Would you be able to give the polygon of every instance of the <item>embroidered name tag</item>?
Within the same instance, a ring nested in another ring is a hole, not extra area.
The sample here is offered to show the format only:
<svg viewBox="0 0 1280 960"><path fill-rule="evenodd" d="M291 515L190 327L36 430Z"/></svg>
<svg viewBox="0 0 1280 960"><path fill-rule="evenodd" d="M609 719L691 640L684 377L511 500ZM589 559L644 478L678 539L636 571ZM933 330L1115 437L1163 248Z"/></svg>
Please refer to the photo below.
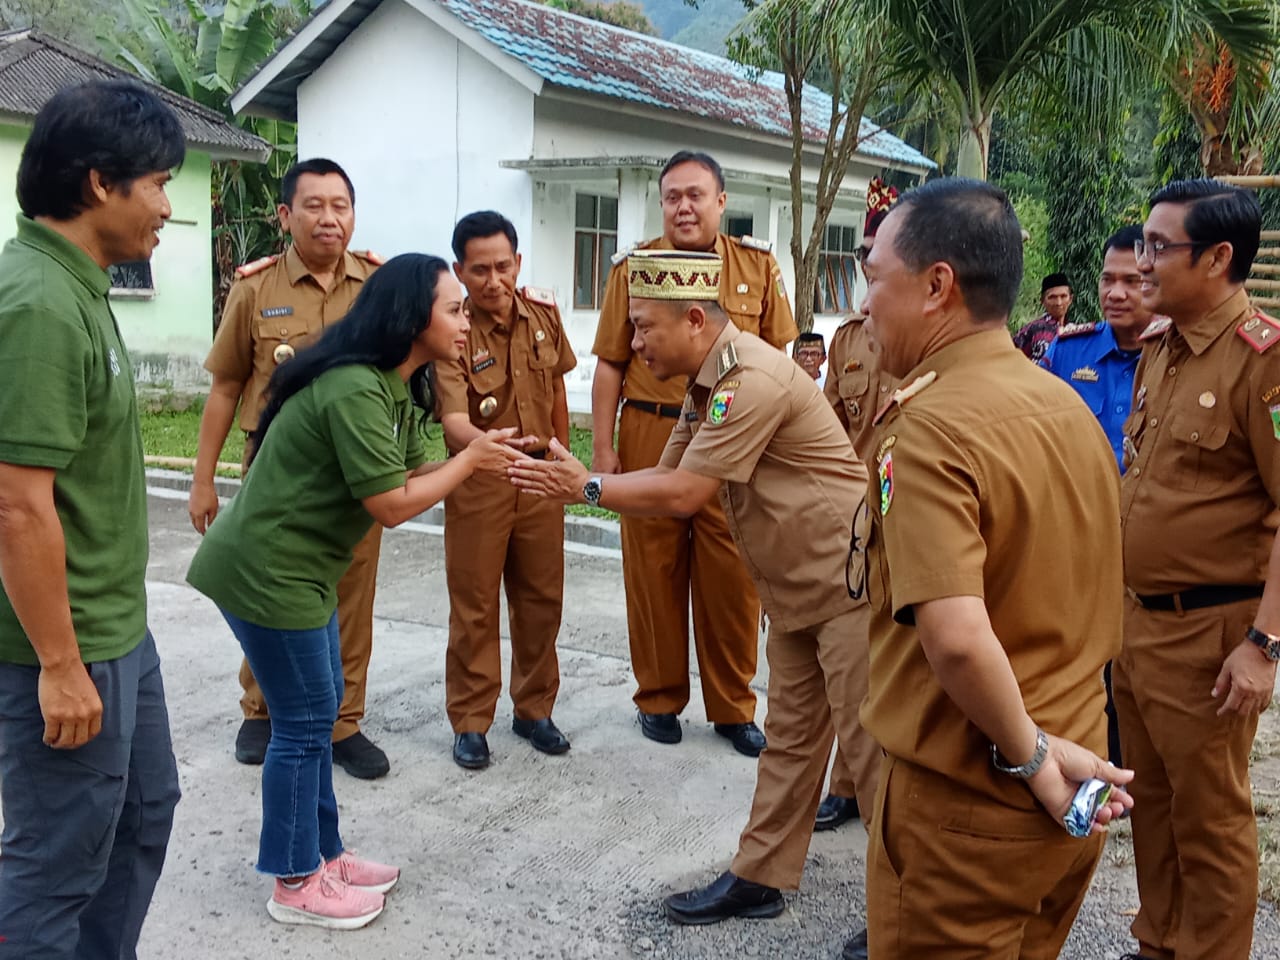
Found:
<svg viewBox="0 0 1280 960"><path fill-rule="evenodd" d="M473 373L479 373L496 364L496 358L490 357L489 358L479 363L473 365Z"/></svg>
<svg viewBox="0 0 1280 960"><path fill-rule="evenodd" d="M264 309L260 312L263 318L272 318L292 315L294 312L293 306L282 306Z"/></svg>

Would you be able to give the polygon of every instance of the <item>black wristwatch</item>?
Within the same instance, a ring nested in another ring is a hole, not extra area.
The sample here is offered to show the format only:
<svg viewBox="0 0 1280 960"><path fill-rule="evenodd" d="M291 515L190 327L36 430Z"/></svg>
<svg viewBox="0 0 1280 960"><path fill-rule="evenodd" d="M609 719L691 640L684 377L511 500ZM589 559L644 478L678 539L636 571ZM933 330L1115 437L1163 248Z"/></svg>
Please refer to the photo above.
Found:
<svg viewBox="0 0 1280 960"><path fill-rule="evenodd" d="M1246 631L1246 639L1255 644L1270 662L1280 662L1280 636L1265 633L1251 625Z"/></svg>
<svg viewBox="0 0 1280 960"><path fill-rule="evenodd" d="M602 482L600 477L594 476L589 479L583 488L583 498L586 503L593 506L598 506L600 498L602 494Z"/></svg>

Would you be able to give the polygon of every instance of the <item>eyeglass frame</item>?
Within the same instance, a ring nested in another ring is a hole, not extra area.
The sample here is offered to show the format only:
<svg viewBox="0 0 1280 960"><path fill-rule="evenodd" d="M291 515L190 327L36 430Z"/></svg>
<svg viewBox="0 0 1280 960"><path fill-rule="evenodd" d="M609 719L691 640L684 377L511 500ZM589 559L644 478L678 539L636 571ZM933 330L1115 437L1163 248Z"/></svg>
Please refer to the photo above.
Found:
<svg viewBox="0 0 1280 960"><path fill-rule="evenodd" d="M1149 258L1152 264L1156 263L1160 254L1168 250L1183 248L1191 248L1210 245L1202 242L1191 241L1185 242L1170 243L1163 241L1148 241L1144 238L1134 241L1133 249L1137 262L1148 258L1147 248L1149 247L1151 251Z"/></svg>
<svg viewBox="0 0 1280 960"><path fill-rule="evenodd" d="M852 257L856 263L860 264L864 263L866 258L871 252L872 247L859 244L852 253Z"/></svg>

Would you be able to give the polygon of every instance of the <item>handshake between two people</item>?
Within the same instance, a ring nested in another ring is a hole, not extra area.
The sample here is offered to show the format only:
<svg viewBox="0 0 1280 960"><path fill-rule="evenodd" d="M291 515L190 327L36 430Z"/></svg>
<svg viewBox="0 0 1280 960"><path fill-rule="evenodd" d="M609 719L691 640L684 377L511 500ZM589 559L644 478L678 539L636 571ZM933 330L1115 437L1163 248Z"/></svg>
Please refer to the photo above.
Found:
<svg viewBox="0 0 1280 960"><path fill-rule="evenodd" d="M545 451L538 450L539 439L535 436L517 436L518 427L498 430L490 430L470 442L460 455L471 459L475 471L507 479L520 490L540 496L552 501L566 504L583 502L583 488L589 478L589 471L558 439L552 438Z"/></svg>

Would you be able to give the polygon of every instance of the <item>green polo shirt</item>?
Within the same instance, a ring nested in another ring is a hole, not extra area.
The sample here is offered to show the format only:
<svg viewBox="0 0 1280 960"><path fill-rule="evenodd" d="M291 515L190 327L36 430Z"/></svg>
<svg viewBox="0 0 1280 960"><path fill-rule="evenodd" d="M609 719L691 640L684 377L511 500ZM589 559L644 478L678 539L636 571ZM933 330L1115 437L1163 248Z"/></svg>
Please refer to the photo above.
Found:
<svg viewBox="0 0 1280 960"><path fill-rule="evenodd" d="M283 630L318 629L327 623L337 606L336 585L351 563L353 549L374 523L361 500L405 485L406 471L417 467L426 459L407 388L397 373L363 365L347 365L328 370L288 400L272 424L238 494L209 527L188 571L187 581L225 610L253 624Z"/></svg>
<svg viewBox="0 0 1280 960"><path fill-rule="evenodd" d="M143 639L146 627L145 570L149 554L143 457L131 364L107 300L110 278L81 248L35 221L19 215L17 236L0 251L0 463L54 469L54 499L66 543L66 575L72 618L83 661L87 663L123 657ZM39 661L4 591L0 585L0 662L35 665Z"/></svg>

